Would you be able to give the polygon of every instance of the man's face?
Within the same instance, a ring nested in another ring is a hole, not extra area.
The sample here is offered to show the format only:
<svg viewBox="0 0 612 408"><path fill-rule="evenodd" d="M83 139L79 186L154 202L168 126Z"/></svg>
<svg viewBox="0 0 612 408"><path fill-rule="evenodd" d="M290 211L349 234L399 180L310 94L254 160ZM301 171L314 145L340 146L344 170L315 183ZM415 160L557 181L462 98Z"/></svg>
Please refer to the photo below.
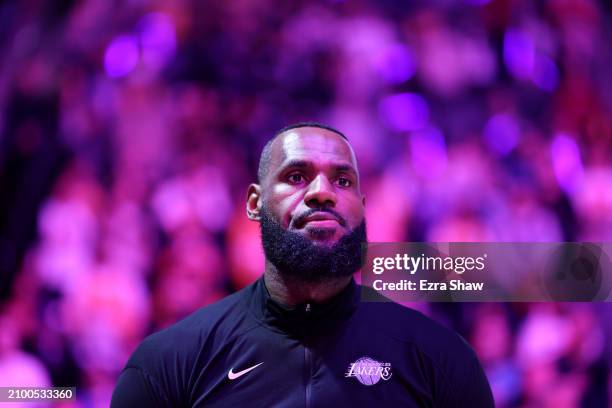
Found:
<svg viewBox="0 0 612 408"><path fill-rule="evenodd" d="M284 229L301 234L317 245L331 246L360 224L364 217L364 199L361 194L355 156L347 141L335 133L327 130L313 127L304 127L290 130L279 136L273 143L268 173L261 186L264 204L272 216Z"/></svg>
<svg viewBox="0 0 612 408"><path fill-rule="evenodd" d="M261 207L260 218L263 244L267 259L281 271L306 280L319 280L324 278L350 275L359 268L361 260L361 243L365 241L364 198L361 193L354 154L348 142L334 132L314 127L305 127L290 130L278 136L272 145L268 171L260 186L259 197Z"/></svg>

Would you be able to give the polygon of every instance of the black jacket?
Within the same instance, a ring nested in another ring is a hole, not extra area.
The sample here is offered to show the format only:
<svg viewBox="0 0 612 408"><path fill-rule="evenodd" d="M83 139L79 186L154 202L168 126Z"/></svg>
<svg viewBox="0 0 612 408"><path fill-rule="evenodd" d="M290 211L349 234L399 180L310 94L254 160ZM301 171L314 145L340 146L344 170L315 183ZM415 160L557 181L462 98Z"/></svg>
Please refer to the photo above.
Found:
<svg viewBox="0 0 612 408"><path fill-rule="evenodd" d="M203 308L173 326L147 337L132 355L119 378L111 403L112 408L158 406L181 407L229 407L233 406L290 407L493 407L493 399L488 382L473 350L461 337L414 310L392 303L360 302L361 287L352 282L329 303L301 305L290 310L272 300L262 279L215 304Z"/></svg>

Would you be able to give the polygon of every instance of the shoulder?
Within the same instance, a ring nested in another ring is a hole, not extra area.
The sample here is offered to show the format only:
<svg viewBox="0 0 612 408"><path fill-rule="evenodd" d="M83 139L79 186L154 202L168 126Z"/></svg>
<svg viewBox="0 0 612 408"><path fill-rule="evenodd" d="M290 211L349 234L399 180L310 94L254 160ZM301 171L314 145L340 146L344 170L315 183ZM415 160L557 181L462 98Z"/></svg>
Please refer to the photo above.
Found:
<svg viewBox="0 0 612 408"><path fill-rule="evenodd" d="M438 363L450 363L454 362L461 363L470 362L476 360L476 356L471 346L458 333L416 310L398 304L391 301L364 302L360 305L358 318L373 324L378 332L415 348ZM367 287L362 290L372 290Z"/></svg>
<svg viewBox="0 0 612 408"><path fill-rule="evenodd" d="M194 363L199 357L203 350L212 348L249 327L249 322L245 305L250 288L249 286L211 305L203 307L182 320L145 338L133 353L126 364L126 368L137 368L164 383L166 377L170 380L174 378L186 380Z"/></svg>
<svg viewBox="0 0 612 408"><path fill-rule="evenodd" d="M379 302L361 302L357 318L368 322L368 330L375 330L380 334L393 339L403 348L419 355L419 360L424 362L430 368L436 383L440 385L436 396L437 406L470 406L493 407L493 401L491 391L485 374L473 348L459 334L428 317L416 310L388 301ZM372 290L367 287L363 290Z"/></svg>

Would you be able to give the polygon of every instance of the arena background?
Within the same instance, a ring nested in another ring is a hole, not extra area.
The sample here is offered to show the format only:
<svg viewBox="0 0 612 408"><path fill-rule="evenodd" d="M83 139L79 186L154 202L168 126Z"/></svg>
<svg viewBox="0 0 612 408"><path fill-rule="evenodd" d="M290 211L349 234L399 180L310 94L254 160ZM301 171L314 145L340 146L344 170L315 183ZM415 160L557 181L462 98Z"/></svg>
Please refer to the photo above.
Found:
<svg viewBox="0 0 612 408"><path fill-rule="evenodd" d="M245 217L246 186L254 180L259 153L266 139L285 124L312 119L333 125L347 134L357 153L366 199L370 241L610 241L612 237L612 3L592 0L278 1L267 0L197 1L63 1L27 0L0 4L0 385L77 386L78 400L62 407L107 407L117 375L141 338L252 282L264 270L257 225ZM474 346L488 374L498 407L611 407L612 305L583 303L443 304L412 305L461 333Z"/></svg>

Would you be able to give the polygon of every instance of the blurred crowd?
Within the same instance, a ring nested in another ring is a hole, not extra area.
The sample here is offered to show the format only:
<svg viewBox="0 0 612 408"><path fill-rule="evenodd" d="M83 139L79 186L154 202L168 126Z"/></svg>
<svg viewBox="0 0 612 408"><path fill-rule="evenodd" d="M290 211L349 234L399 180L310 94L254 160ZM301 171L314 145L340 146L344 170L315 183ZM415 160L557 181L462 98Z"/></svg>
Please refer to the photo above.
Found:
<svg viewBox="0 0 612 408"><path fill-rule="evenodd" d="M252 282L264 271L258 226L245 217L246 187L254 180L261 147L276 130L295 121L316 120L343 130L356 150L366 202L369 241L611 241L612 237L612 5L602 0L439 0L432 1L372 0L273 1L269 0L192 0L68 1L30 0L0 3L0 351L0 385L77 386L78 399L64 407L107 407L116 377L141 338ZM498 407L612 407L612 307L604 303L491 303L483 304L418 304L417 308L459 331L474 347L486 369Z"/></svg>

